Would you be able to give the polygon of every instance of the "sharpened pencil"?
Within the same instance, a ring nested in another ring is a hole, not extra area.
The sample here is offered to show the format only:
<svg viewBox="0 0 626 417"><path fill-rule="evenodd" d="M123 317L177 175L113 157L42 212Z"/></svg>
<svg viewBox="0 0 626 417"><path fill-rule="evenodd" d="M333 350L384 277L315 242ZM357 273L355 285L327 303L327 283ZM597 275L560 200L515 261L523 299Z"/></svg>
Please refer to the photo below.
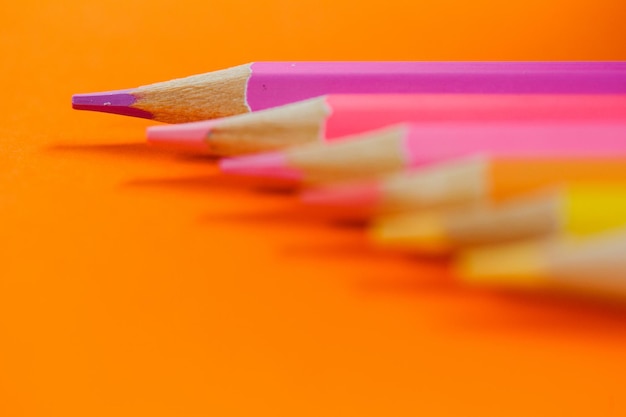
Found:
<svg viewBox="0 0 626 417"><path fill-rule="evenodd" d="M223 70L144 86L132 89L90 94L73 95L72 104L75 109L97 111L145 118L172 123L199 121L254 111L333 93L589 93L626 93L626 63L622 62L256 62Z"/></svg>
<svg viewBox="0 0 626 417"><path fill-rule="evenodd" d="M575 184L520 197L495 205L485 205L449 210L421 211L379 218L372 227L372 236L375 242L385 246L408 249L418 252L442 254L473 246L565 234L576 236L590 235L626 225L626 184Z"/></svg>
<svg viewBox="0 0 626 417"><path fill-rule="evenodd" d="M573 291L578 294L597 295L626 299L626 230L620 229L584 239L574 239L563 236L547 240L539 240L479 248L461 252L456 259L454 267L456 274L463 282L476 286L536 290L552 289Z"/></svg>
<svg viewBox="0 0 626 417"><path fill-rule="evenodd" d="M553 157L558 156L600 157L626 153L626 123L594 122L586 123L545 122L529 123L460 123L402 124L333 143L315 143L287 149L282 151L230 158L220 161L220 167L225 173L272 178L283 178L310 183L319 183L351 180L384 175L414 167L418 167L480 152L487 152L500 155Z"/></svg>
<svg viewBox="0 0 626 417"><path fill-rule="evenodd" d="M415 210L451 207L483 202L496 202L544 187L566 182L626 183L626 153L601 158L581 157L551 157L503 156L495 154L478 155L447 161L422 168L397 173L375 180L349 182L304 190L301 197L304 202L315 205L351 208L374 214L381 214Z"/></svg>
<svg viewBox="0 0 626 417"><path fill-rule="evenodd" d="M278 149L307 143L333 141L352 135L402 122L447 122L540 121L544 120L561 121L616 120L626 121L626 95L530 94L361 94L344 95L329 95L246 114L200 122L171 125L152 126L147 129L147 138L150 144L189 152L222 155L233 155Z"/></svg>

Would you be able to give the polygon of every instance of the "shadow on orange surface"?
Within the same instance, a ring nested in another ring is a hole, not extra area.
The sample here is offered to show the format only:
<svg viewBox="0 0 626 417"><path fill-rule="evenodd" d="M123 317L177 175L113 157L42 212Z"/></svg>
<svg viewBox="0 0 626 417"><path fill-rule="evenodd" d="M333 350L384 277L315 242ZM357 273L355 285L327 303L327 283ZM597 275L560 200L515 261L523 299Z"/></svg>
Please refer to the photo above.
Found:
<svg viewBox="0 0 626 417"><path fill-rule="evenodd" d="M457 328L459 333L474 337L503 334L516 338L528 338L550 336L570 337L583 335L593 337L622 340L626 331L626 305L572 294L533 292L526 293L469 288L456 281L445 264L413 259L415 274L411 276L364 276L353 281L352 286L356 293L370 297L406 299L411 299L420 304L454 303L459 307L452 312L441 315L439 319Z"/></svg>
<svg viewBox="0 0 626 417"><path fill-rule="evenodd" d="M205 192L208 190L243 190L251 192L256 192L268 195L272 194L289 196L294 194L298 190L291 184L279 181L268 181L261 179L249 177L241 177L224 175L218 172L214 172L213 174L196 176L168 178L146 178L130 180L124 183L124 186L129 188L166 189L188 192Z"/></svg>
<svg viewBox="0 0 626 417"><path fill-rule="evenodd" d="M50 145L45 148L46 152L58 153L93 154L101 156L118 157L122 156L127 157L158 160L162 159L171 160L180 160L189 163L214 163L215 158L207 157L190 157L189 155L173 153L169 151L149 146L145 143L137 142L130 142L128 143L112 143L90 144L62 144L64 143Z"/></svg>
<svg viewBox="0 0 626 417"><path fill-rule="evenodd" d="M566 332L604 331L608 328L619 331L626 330L626 309L611 303L561 294L518 293L469 289L458 284L447 270L446 259L417 257L407 254L381 250L370 245L364 235L362 218L346 216L345 211L303 206L295 198L298 188L291 182L225 175L217 172L214 157L172 153L140 143L85 144L53 144L43 149L45 153L91 154L115 158L121 157L151 161L173 161L207 168L208 174L182 177L130 179L122 183L122 188L135 189L165 190L200 195L208 191L215 190L257 194L275 200L275 204L260 209L256 206L227 211L213 211L202 215L196 219L199 224L231 223L239 225L256 225L270 228L275 226L286 227L301 226L306 234L312 229L333 230L337 233L318 236L305 243L298 239L281 243L280 254L286 258L315 260L316 258L351 263L367 257L382 262L397 262L414 270L414 276L407 278L402 273L400 278L391 276L363 277L352 284L358 293L374 295L394 295L402 297L437 297L461 299L466 303L484 303L487 298L494 308L502 307L497 314L486 313L492 309L470 308L467 315L459 318L467 328L496 330L501 326L514 325L526 331L546 331L557 329Z"/></svg>

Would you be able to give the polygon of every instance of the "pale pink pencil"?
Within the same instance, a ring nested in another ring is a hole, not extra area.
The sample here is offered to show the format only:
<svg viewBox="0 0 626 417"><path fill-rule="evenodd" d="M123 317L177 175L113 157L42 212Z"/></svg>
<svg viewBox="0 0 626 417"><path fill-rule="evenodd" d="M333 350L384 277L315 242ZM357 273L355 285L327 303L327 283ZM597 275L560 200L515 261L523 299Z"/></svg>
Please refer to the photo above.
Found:
<svg viewBox="0 0 626 417"><path fill-rule="evenodd" d="M403 124L357 136L339 142L324 144L310 144L281 151L221 160L220 167L226 173L292 179L296 181L317 182L343 181L386 174L413 167L421 166L479 152L485 152L495 155L509 155L548 157L566 156L573 157L596 157L626 154L626 123L595 122L579 123L553 122L531 123L459 123Z"/></svg>
<svg viewBox="0 0 626 417"><path fill-rule="evenodd" d="M378 178L345 182L306 189L301 194L302 201L308 204L343 209L349 213L360 212L376 215L411 211L420 211L481 204L497 204L508 199L558 184L573 183L626 184L626 153L596 158L571 156L541 157L505 156L481 153L458 158L416 169L402 171Z"/></svg>
<svg viewBox="0 0 626 417"><path fill-rule="evenodd" d="M360 95L339 94L325 96L256 112L208 121L166 126L154 126L147 129L148 142L154 145L217 155L234 155L279 149L306 143L340 140L346 136L384 127L395 123L412 122L485 121L483 122L561 120L565 121L610 120L626 120L626 95L539 94L535 95L513 94L400 94Z"/></svg>

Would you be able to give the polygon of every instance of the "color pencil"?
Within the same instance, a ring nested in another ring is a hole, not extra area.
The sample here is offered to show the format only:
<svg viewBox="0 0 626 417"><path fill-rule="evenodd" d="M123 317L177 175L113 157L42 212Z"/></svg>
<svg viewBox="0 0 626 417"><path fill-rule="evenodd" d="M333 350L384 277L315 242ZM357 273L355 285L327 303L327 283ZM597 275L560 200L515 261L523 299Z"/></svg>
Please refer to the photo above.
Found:
<svg viewBox="0 0 626 417"><path fill-rule="evenodd" d="M445 211L417 212L379 218L372 227L372 238L378 243L385 246L401 248L427 253L447 253L466 247L562 234L582 236L609 230L626 224L626 183L622 184L599 184L587 185L577 184L531 195L516 198L497 205L483 205Z"/></svg>
<svg viewBox="0 0 626 417"><path fill-rule="evenodd" d="M567 182L626 183L626 153L621 155L602 158L573 157L543 158L502 156L493 154L472 156L448 161L409 171L404 171L375 180L351 182L304 190L301 197L305 203L318 205L351 208L374 214L379 214L447 207L490 201L495 202L551 185Z"/></svg>
<svg viewBox="0 0 626 417"><path fill-rule="evenodd" d="M552 156L607 156L626 153L626 123L594 122L585 123L545 122L529 123L462 123L402 124L333 143L309 144L280 151L220 160L220 168L227 173L289 179L311 183L342 181L378 176L480 152L488 152L501 155Z"/></svg>
<svg viewBox="0 0 626 417"><path fill-rule="evenodd" d="M150 144L195 152L222 155L232 155L271 150L312 142L332 141L347 136L403 122L496 121L529 121L552 120L576 121L595 120L626 120L626 95L531 94L347 94L337 94L320 97L246 114L206 121L174 125L148 127L147 137Z"/></svg>
<svg viewBox="0 0 626 417"><path fill-rule="evenodd" d="M458 276L465 282L473 285L532 290L547 289L566 289L581 293L617 297L623 299L626 295L626 230L622 229L580 240L563 237L547 240L540 240L474 249L462 252L455 261L455 269Z"/></svg>
<svg viewBox="0 0 626 417"><path fill-rule="evenodd" d="M600 93L626 93L626 63L622 62L256 62L223 70L144 86L132 89L90 94L73 95L72 104L75 109L90 110L145 118L172 123L198 121L254 111L331 93Z"/></svg>

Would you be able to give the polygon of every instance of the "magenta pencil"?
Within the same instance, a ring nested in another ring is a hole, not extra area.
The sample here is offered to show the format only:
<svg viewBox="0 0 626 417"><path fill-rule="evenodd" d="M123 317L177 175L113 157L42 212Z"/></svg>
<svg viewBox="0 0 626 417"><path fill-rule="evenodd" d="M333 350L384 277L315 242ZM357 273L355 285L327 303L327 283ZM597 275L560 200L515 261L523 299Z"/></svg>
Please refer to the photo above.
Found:
<svg viewBox="0 0 626 417"><path fill-rule="evenodd" d="M183 149L187 151L220 155L233 155L277 149L312 142L338 140L346 136L364 132L401 122L437 122L460 121L464 122L527 121L532 122L546 120L560 121L619 120L626 121L626 95L531 94L382 94L344 95L339 94L324 96L257 112L201 122L149 127L147 133L148 141L153 145Z"/></svg>
<svg viewBox="0 0 626 417"><path fill-rule="evenodd" d="M175 123L203 120L254 111L331 93L565 93L626 93L626 62L257 62L219 71L153 84L132 89L90 94L73 95L72 104L75 109L98 111L146 118Z"/></svg>
<svg viewBox="0 0 626 417"><path fill-rule="evenodd" d="M332 143L308 144L279 151L240 157L223 159L219 165L224 172L235 174L289 179L312 183L350 180L381 175L482 152L504 156L547 157L599 157L626 154L626 123L592 121L575 123L561 122L539 122L533 123L505 122L488 124L482 123L457 123L403 124L356 136Z"/></svg>

